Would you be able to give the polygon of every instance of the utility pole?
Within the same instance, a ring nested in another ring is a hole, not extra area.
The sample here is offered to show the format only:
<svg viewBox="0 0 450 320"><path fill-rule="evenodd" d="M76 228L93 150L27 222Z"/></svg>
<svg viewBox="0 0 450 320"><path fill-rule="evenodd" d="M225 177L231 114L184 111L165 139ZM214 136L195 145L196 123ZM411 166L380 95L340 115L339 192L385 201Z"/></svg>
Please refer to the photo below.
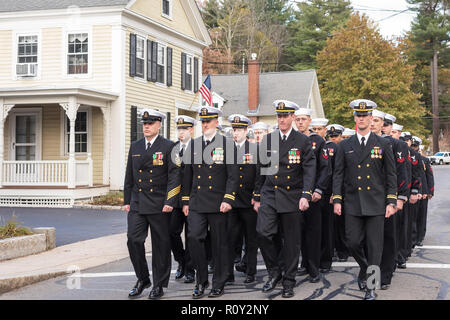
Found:
<svg viewBox="0 0 450 320"><path fill-rule="evenodd" d="M440 131L439 110L439 106L438 83L438 51L434 49L433 58L431 64L431 78L432 100L433 126L433 154L439 151L439 135Z"/></svg>
<svg viewBox="0 0 450 320"><path fill-rule="evenodd" d="M246 73L245 72L245 52L243 52L242 55L242 74Z"/></svg>

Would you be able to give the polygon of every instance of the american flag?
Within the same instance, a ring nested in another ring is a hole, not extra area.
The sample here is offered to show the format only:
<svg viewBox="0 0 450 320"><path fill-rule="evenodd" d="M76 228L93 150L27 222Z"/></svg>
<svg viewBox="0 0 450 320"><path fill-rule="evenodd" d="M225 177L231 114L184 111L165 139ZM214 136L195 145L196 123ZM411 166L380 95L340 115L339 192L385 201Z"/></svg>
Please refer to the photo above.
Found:
<svg viewBox="0 0 450 320"><path fill-rule="evenodd" d="M210 75L208 75L199 90L203 98L209 106L212 106L212 102L211 85Z"/></svg>

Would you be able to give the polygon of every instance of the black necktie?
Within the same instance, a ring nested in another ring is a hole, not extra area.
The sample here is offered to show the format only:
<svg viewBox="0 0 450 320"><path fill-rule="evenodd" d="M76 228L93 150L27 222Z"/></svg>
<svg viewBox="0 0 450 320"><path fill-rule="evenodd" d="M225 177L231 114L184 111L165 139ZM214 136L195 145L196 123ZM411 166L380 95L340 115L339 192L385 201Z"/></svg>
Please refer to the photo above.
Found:
<svg viewBox="0 0 450 320"><path fill-rule="evenodd" d="M206 140L206 146L208 146L209 145L211 141L210 140Z"/></svg>
<svg viewBox="0 0 450 320"><path fill-rule="evenodd" d="M365 137L362 137L361 140L361 147L364 148L365 146L365 142L364 144L365 140Z"/></svg>
<svg viewBox="0 0 450 320"><path fill-rule="evenodd" d="M181 149L179 153L179 156L182 157L183 157L184 149L184 144L183 146L182 144Z"/></svg>
<svg viewBox="0 0 450 320"><path fill-rule="evenodd" d="M286 140L286 135L283 135L282 142L285 142Z"/></svg>
<svg viewBox="0 0 450 320"><path fill-rule="evenodd" d="M151 143L149 142L147 142L147 146L146 150L149 150L151 146Z"/></svg>

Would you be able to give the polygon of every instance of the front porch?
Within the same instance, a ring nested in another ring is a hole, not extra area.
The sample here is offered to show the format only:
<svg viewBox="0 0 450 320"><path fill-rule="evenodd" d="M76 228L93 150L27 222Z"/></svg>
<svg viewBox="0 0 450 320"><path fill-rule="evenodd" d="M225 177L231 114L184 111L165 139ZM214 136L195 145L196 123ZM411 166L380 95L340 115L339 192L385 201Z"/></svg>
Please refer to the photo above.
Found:
<svg viewBox="0 0 450 320"><path fill-rule="evenodd" d="M68 207L73 205L75 200L89 198L107 193L109 189L110 171L110 104L117 96L96 90L82 88L40 89L0 90L0 206L51 206Z"/></svg>

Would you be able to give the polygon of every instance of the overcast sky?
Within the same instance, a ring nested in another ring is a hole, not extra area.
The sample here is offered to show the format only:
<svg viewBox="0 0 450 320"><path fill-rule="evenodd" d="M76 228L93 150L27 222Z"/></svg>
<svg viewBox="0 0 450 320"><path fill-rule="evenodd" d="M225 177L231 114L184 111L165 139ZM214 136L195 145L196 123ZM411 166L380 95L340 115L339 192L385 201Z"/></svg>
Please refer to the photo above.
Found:
<svg viewBox="0 0 450 320"><path fill-rule="evenodd" d="M404 10L409 8L406 0L379 0L375 1L371 0L351 0L353 6L355 10L364 13L369 16L372 20L377 21L384 19L383 21L378 22L380 31L385 38L390 38L393 36L399 36L410 30L410 26L415 14L414 12L408 11L401 13L390 18L389 17L399 12L393 11L382 11L377 9L390 10Z"/></svg>

